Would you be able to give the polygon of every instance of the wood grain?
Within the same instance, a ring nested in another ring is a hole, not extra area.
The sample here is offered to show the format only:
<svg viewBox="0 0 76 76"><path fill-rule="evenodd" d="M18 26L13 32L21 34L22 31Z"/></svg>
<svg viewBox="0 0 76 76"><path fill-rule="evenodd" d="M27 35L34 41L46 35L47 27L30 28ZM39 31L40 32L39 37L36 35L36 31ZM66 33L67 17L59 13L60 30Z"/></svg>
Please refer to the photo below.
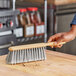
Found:
<svg viewBox="0 0 76 76"><path fill-rule="evenodd" d="M11 68L6 67L2 65L0 65L0 76L31 76L31 74L25 73L21 71Z"/></svg>
<svg viewBox="0 0 76 76"><path fill-rule="evenodd" d="M33 62L20 64L14 65L7 65L5 62L5 60L6 56L1 56L0 59L0 68L1 66L0 71L0 76L4 76L6 75L4 74L9 74L5 76L14 76L14 75L17 76L25 76L23 75L27 76L31 76L29 75L34 76L76 76L76 56L66 54L50 51L46 51L47 56L47 60L43 61ZM19 75L16 75L17 74Z"/></svg>
<svg viewBox="0 0 76 76"><path fill-rule="evenodd" d="M48 43L37 43L33 44L23 45L15 46L9 47L9 51L15 51L27 49L40 48L48 46L54 46L52 47L59 45L66 44L66 42L62 42L58 44L54 42L50 42Z"/></svg>

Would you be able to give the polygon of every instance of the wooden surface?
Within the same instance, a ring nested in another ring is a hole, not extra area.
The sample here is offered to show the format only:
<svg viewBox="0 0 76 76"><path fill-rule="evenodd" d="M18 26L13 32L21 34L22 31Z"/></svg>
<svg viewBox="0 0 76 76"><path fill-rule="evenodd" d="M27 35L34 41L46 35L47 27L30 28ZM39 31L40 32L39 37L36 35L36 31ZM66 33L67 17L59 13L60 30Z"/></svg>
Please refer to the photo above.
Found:
<svg viewBox="0 0 76 76"><path fill-rule="evenodd" d="M69 55L56 52L50 51L46 51L47 56L47 60L43 61L33 62L20 64L14 65L7 65L5 62L5 60L6 56L0 56L0 76L76 76L76 56Z"/></svg>

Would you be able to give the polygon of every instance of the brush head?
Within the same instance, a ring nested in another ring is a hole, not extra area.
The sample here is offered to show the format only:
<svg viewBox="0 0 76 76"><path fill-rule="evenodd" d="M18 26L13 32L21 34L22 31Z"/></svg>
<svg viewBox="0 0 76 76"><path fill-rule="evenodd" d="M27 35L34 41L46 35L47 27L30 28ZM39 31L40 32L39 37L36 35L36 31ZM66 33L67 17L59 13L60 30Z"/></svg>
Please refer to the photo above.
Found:
<svg viewBox="0 0 76 76"><path fill-rule="evenodd" d="M6 63L9 64L14 64L27 62L36 61L45 60L46 58L45 49L47 48L43 47L39 47L41 48L34 48L30 49L32 48L28 49L18 50L13 51L9 51L8 55L6 59Z"/></svg>

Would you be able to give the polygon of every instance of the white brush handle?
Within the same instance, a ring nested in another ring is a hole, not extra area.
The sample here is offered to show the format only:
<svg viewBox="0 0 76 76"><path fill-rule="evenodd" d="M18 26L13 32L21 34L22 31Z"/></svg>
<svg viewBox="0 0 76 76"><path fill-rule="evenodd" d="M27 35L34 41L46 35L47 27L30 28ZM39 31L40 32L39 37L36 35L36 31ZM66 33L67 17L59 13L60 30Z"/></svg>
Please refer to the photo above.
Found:
<svg viewBox="0 0 76 76"><path fill-rule="evenodd" d="M42 43L32 44L24 45L14 46L9 48L9 51L15 51L28 49L39 48L49 46L56 46L57 44L54 43L56 42L51 42L49 43ZM65 42L62 42L58 44L59 45L65 44Z"/></svg>

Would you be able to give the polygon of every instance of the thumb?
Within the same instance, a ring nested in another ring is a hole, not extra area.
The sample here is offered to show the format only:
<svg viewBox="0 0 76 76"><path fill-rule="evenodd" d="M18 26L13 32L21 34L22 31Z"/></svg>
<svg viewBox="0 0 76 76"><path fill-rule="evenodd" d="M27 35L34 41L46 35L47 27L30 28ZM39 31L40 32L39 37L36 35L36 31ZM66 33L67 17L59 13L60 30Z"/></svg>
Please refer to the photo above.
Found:
<svg viewBox="0 0 76 76"><path fill-rule="evenodd" d="M56 47L60 48L64 45L60 44L58 44L64 41L62 40L64 39L60 38L55 42L57 42L55 46Z"/></svg>

